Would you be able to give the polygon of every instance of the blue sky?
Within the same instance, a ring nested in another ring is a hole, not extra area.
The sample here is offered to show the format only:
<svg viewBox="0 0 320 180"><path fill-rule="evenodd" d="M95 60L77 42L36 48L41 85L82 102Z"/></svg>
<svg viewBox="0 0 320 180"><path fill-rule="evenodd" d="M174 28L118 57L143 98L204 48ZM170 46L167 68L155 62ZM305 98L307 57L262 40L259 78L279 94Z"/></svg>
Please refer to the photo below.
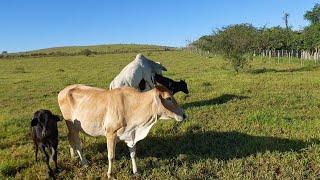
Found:
<svg viewBox="0 0 320 180"><path fill-rule="evenodd" d="M213 29L231 24L242 23L251 23L255 26L272 26L283 25L282 17L284 12L290 13L289 24L295 29L300 29L309 24L302 18L305 11L310 10L317 1L313 0L200 0L163 0L159 1L143 0L57 0L52 1L38 0L1 0L0 13L0 51L5 50L12 52L23 51L42 48L61 46L78 45L88 45L118 43L131 43L154 44L174 46L185 46L187 41L195 40L200 36L211 33Z"/></svg>

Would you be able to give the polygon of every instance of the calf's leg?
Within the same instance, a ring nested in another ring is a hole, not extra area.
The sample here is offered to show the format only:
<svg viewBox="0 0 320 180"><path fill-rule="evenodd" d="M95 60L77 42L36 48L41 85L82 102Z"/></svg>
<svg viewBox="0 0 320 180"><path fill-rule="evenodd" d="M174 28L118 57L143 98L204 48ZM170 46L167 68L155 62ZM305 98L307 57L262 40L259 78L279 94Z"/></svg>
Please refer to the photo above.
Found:
<svg viewBox="0 0 320 180"><path fill-rule="evenodd" d="M107 141L108 157L108 171L107 173L109 179L111 176L112 163L114 159L115 155L116 139L116 134L114 133L110 134L108 134L107 137Z"/></svg>
<svg viewBox="0 0 320 180"><path fill-rule="evenodd" d="M53 147L52 148L52 156L55 166L55 172L59 172L59 169L57 165L57 147L55 146Z"/></svg>
<svg viewBox="0 0 320 180"><path fill-rule="evenodd" d="M38 143L35 142L34 144L35 158L36 163L38 160Z"/></svg>
<svg viewBox="0 0 320 180"><path fill-rule="evenodd" d="M48 173L50 177L51 177L55 176L53 174L53 172L50 166L49 162L50 158L45 149L45 146L43 145L41 145L41 150L44 156L44 159L46 163L48 169Z"/></svg>

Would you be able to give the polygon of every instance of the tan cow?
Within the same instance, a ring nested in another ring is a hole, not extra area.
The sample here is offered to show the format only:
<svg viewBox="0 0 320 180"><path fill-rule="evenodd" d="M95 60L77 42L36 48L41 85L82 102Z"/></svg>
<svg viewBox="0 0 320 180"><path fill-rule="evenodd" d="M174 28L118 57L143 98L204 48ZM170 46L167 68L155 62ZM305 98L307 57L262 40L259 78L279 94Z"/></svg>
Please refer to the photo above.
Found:
<svg viewBox="0 0 320 180"><path fill-rule="evenodd" d="M125 141L129 148L132 161L133 173L137 172L136 162L135 161L136 143L146 137L151 127L156 123L158 119L166 119L173 118L180 122L186 118L183 109L179 107L169 90L162 86L158 86L151 90L146 92L140 92L133 88L127 87L112 90L108 90L82 85L71 85L62 90L58 96L58 100L60 108L67 125L69 132L68 137L69 139L71 156L74 156L74 150L78 153L83 164L87 164L87 160L82 154L80 144L79 131L91 136L106 136L107 140L108 156L108 177L110 177L112 164L115 154L116 141L121 140Z"/></svg>

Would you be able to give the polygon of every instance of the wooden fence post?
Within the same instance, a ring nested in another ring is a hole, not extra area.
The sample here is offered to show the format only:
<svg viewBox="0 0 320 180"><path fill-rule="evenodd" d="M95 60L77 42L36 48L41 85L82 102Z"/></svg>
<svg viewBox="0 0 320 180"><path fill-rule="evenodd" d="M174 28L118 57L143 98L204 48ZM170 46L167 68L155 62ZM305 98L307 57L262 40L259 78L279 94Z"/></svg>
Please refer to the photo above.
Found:
<svg viewBox="0 0 320 180"><path fill-rule="evenodd" d="M291 63L290 58L291 60L291 53L289 51L288 57L289 55L288 61L289 59L289 63Z"/></svg>

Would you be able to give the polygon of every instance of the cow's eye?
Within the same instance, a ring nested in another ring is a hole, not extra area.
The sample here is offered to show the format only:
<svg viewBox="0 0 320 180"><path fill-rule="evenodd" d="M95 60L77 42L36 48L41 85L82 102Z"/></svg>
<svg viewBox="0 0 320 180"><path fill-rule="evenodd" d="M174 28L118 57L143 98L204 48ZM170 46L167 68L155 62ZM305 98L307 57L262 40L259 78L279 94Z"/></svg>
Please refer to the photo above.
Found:
<svg viewBox="0 0 320 180"><path fill-rule="evenodd" d="M172 102L172 97L167 97L166 100L170 102Z"/></svg>

